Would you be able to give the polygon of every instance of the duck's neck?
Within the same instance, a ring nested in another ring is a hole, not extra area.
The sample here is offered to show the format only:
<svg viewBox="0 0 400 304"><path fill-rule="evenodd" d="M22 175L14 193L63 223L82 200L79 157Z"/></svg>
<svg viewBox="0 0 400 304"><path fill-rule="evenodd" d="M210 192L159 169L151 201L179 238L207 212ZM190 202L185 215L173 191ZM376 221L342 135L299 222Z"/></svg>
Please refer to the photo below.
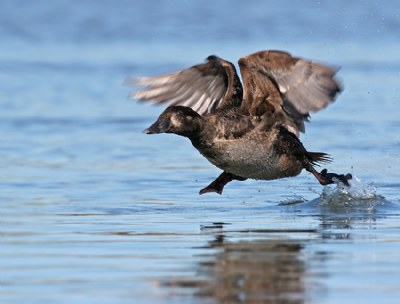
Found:
<svg viewBox="0 0 400 304"><path fill-rule="evenodd" d="M202 132L204 128L204 121L203 117L199 116L200 117L195 117L188 123L185 126L180 133L176 133L179 135L189 138L192 142L200 137Z"/></svg>

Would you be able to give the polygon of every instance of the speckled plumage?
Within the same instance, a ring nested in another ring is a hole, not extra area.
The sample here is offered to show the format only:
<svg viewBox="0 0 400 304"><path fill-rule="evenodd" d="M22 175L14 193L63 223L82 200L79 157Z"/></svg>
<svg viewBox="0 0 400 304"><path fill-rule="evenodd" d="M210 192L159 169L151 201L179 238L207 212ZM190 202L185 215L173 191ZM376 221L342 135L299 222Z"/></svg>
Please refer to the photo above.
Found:
<svg viewBox="0 0 400 304"><path fill-rule="evenodd" d="M214 165L226 171L241 177L267 180L296 175L301 172L302 166L301 161L293 159L290 166L287 166L287 162L281 157L279 148L276 144L277 141L281 141L281 146L287 144L283 138L282 142L279 126L265 127L261 119L235 114L224 116L209 114L202 118L202 128L198 135L189 136L195 148Z"/></svg>
<svg viewBox="0 0 400 304"><path fill-rule="evenodd" d="M269 180L298 175L304 168L312 173L322 185L332 183L336 177L347 185L351 175L339 175L332 173L319 173L313 168L314 164L329 161L329 157L324 153L307 152L298 138L299 132L304 132L304 122L308 119L310 111L318 111L333 101L340 88L334 77L336 69L302 59L296 58L287 53L278 51L261 51L239 59L239 64L244 86L242 87L234 65L227 61L214 56L208 56L207 62L179 72L153 77L138 78L134 83L147 87L132 94L133 98L170 104L153 125L144 131L149 134L160 133L172 133L189 138L196 149L213 164L224 171L220 176L200 193L211 192L221 193L225 184L233 180L258 179Z"/></svg>

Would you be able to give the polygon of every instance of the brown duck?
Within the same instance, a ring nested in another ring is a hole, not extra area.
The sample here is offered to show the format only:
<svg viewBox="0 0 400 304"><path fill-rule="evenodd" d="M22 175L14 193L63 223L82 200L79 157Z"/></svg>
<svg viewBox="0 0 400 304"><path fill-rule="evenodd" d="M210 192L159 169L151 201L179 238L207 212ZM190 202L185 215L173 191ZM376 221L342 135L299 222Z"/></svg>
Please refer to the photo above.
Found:
<svg viewBox="0 0 400 304"><path fill-rule="evenodd" d="M332 159L327 154L319 152L308 152L299 140L299 132L305 132L304 122L308 120L310 112L318 111L333 102L340 89L339 85L334 77L337 69L307 60L293 57L288 53L280 51L261 51L242 58L238 61L243 82L243 87L233 64L216 56L209 56L206 62L178 72L152 77L140 77L129 81L130 84L146 86L141 90L131 93L130 98L171 105L159 117L156 122L144 131L147 134L172 133L189 138L195 148L214 165L223 170L222 174L199 193L214 192L221 194L225 185L233 180L243 181L249 178L253 179L270 180L299 175L303 168L313 174L321 185L326 185L339 181L348 186L351 175L328 173L326 169L318 173L312 166L328 162Z"/></svg>

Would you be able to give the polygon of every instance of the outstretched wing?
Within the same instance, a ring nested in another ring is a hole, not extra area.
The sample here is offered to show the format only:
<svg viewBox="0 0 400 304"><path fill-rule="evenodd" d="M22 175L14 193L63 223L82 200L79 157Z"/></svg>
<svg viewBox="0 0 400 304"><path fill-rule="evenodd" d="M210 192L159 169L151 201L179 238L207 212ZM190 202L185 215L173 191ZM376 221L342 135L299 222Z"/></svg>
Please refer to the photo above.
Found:
<svg viewBox="0 0 400 304"><path fill-rule="evenodd" d="M209 56L206 63L196 65L184 70L158 76L150 77L141 77L129 79L125 82L129 85L144 86L142 90L133 91L128 98L146 101L153 101L157 103L164 103L168 105L180 105L190 107L195 111L202 115L208 112L213 112L224 107L232 101L230 97L234 92L233 81L236 76L238 82L239 80L240 92L242 91L240 82L233 64L215 56ZM241 94L240 96L239 106L241 101Z"/></svg>
<svg viewBox="0 0 400 304"><path fill-rule="evenodd" d="M309 113L318 111L324 108L334 101L337 94L341 89L334 77L337 71L337 69L307 60L293 57L289 53L278 51L261 51L242 58L239 61L244 84L244 108L251 109L255 112L269 108L281 114L282 119L292 120L292 126L299 131L304 132L304 122L309 117Z"/></svg>

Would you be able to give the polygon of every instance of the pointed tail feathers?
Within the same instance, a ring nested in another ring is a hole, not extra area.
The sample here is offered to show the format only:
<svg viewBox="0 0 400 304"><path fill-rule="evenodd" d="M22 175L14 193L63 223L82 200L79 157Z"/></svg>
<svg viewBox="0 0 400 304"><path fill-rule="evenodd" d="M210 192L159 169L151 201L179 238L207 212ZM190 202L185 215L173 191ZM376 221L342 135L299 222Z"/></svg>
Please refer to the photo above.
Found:
<svg viewBox="0 0 400 304"><path fill-rule="evenodd" d="M312 164L315 165L319 166L321 164L326 164L331 163L333 159L332 158L330 155L322 152L307 152L307 157Z"/></svg>

